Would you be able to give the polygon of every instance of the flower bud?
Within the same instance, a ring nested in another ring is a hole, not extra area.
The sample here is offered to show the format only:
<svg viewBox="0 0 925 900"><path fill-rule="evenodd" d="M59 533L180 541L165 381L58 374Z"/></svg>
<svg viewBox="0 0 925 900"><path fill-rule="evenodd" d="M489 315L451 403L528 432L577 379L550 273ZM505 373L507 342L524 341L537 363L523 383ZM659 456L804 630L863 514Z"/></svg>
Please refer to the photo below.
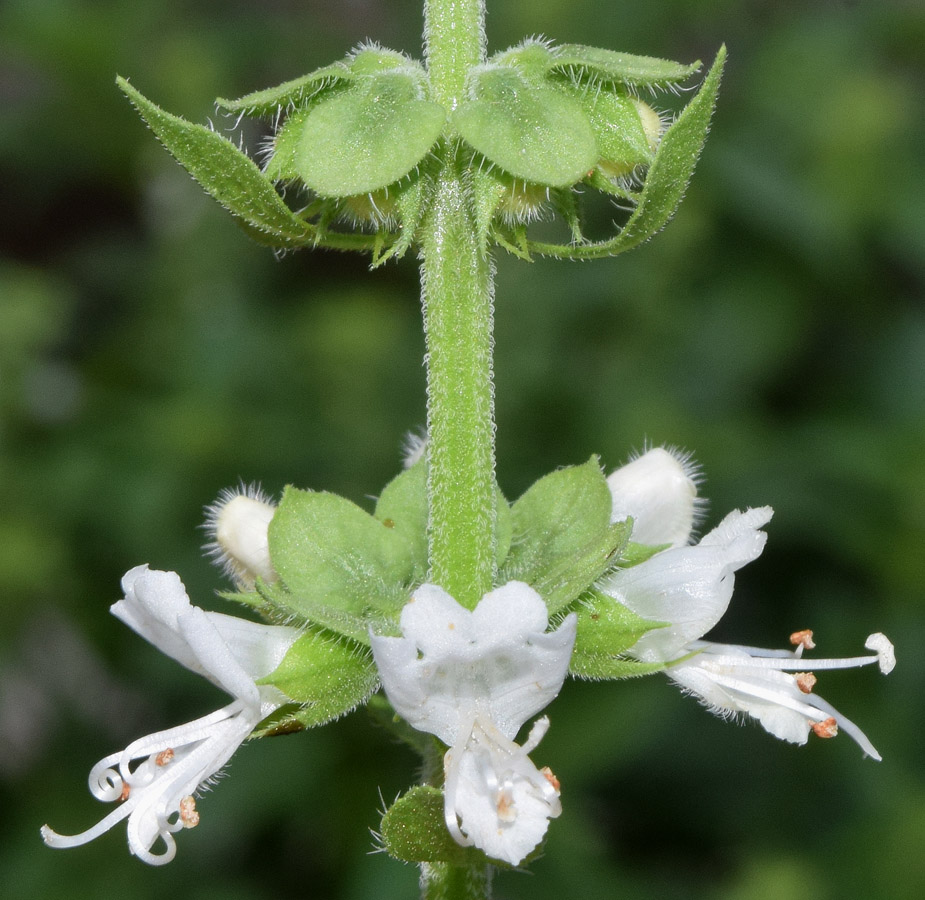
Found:
<svg viewBox="0 0 925 900"><path fill-rule="evenodd" d="M698 469L689 456L671 448L658 447L652 449L613 472L607 480L613 499L612 522L621 521L631 516L634 522L632 540L640 544L681 546L688 542L694 525L698 502L697 495Z"/></svg>
<svg viewBox="0 0 925 900"><path fill-rule="evenodd" d="M256 486L243 486L237 490L228 489L222 492L217 501L206 509L207 516L205 526L212 539L206 546L208 554L222 566L240 589L252 589L258 576L268 582L276 580L277 576L270 559L268 543L268 527L277 509Z"/></svg>

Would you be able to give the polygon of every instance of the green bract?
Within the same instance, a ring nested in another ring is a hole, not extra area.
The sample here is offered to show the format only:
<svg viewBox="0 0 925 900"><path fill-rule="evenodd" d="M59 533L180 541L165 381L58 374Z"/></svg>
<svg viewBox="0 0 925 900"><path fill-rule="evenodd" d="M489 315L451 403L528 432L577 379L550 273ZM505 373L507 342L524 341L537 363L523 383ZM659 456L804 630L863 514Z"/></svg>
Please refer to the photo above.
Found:
<svg viewBox="0 0 925 900"><path fill-rule="evenodd" d="M378 675L369 653L358 645L328 632L308 630L292 646L277 669L259 682L277 687L300 707L294 710L284 706L282 718L272 724L276 729L286 729L290 724L305 727L320 725L344 715L368 699L378 686Z"/></svg>
<svg viewBox="0 0 925 900"><path fill-rule="evenodd" d="M614 255L640 244L666 224L678 206L703 144L718 87L725 51L720 52L699 93L664 132L660 115L634 92L663 90L688 78L700 67L580 45L558 46L532 39L469 69L463 98L452 111L435 101L427 69L399 52L368 46L298 79L217 104L229 113L270 118L275 132L263 172L234 144L214 132L165 113L122 80L118 82L163 143L207 191L222 203L257 241L277 247L322 246L370 251L375 266L421 242L420 231L434 194L434 173L452 156L467 174L472 215L484 248L491 242L527 259L533 252L576 259ZM634 213L611 240L587 241L576 188L591 187L631 205ZM526 226L545 211L562 216L572 236L569 244L553 244L530 239ZM307 191L309 201L291 210L275 189L278 182Z"/></svg>
<svg viewBox="0 0 925 900"><path fill-rule="evenodd" d="M663 663L642 663L623 655L649 630L663 626L663 624L643 619L610 597L592 589L582 599L582 603L575 608L578 615L578 629L569 672L579 677L591 679L619 679L644 675L664 669Z"/></svg>
<svg viewBox="0 0 925 900"><path fill-rule="evenodd" d="M446 114L441 106L419 97L420 82L407 72L397 71L356 78L346 90L321 101L300 122L301 133L293 153L293 167L306 185L322 197L342 197L375 191L401 179L422 160L441 134Z"/></svg>
<svg viewBox="0 0 925 900"><path fill-rule="evenodd" d="M462 137L488 160L515 177L544 185L563 187L576 183L597 163L598 151L593 131L579 104L544 81L530 79L515 68L489 65L472 73L470 91L472 99L460 105L451 119Z"/></svg>
<svg viewBox="0 0 925 900"><path fill-rule="evenodd" d="M381 633L394 630L400 612L408 598L407 586L414 572L413 547L405 538L346 499L333 494L304 491L289 487L285 492L269 529L271 557L281 583L257 585L261 592L274 605L366 645L370 627Z"/></svg>
<svg viewBox="0 0 925 900"><path fill-rule="evenodd" d="M514 580L524 581L536 590L545 601L551 615L560 611L579 596L607 571L620 563L619 554L629 539L631 523L610 524L611 496L596 456L586 464L559 470L539 480L513 505L513 538L510 552L499 576L499 583Z"/></svg>

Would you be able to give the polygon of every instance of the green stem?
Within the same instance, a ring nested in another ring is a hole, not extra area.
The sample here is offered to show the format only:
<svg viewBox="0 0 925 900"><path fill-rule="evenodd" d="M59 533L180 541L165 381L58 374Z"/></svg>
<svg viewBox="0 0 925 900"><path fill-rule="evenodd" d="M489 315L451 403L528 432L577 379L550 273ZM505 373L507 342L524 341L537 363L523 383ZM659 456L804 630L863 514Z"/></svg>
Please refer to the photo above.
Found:
<svg viewBox="0 0 925 900"><path fill-rule="evenodd" d="M421 867L421 876L420 880L422 900L490 900L492 893L492 880L493 870L490 865L473 866L468 868L454 867L444 863L423 863Z"/></svg>
<svg viewBox="0 0 925 900"><path fill-rule="evenodd" d="M430 580L444 587L456 600L471 610L492 586L495 570L494 398L492 376L493 268L475 220L454 148L448 145L443 148L441 169L435 177L434 193L421 232L421 270L425 333L427 342L429 546ZM433 98L451 112L463 98L468 70L485 60L484 0L425 0L425 49ZM421 867L421 895L424 900L489 900L493 867L486 863L458 868L445 863L424 863ZM425 779L435 784L442 780L442 760L435 752L425 763Z"/></svg>
<svg viewBox="0 0 925 900"><path fill-rule="evenodd" d="M467 73L471 67L485 61L486 53L485 28L485 0L424 0L424 47L434 99L449 111L454 110L463 94Z"/></svg>
<svg viewBox="0 0 925 900"><path fill-rule="evenodd" d="M421 253L425 330L427 339L430 578L465 606L472 609L492 586L495 567L494 421L492 371L493 269L477 230L455 155L447 150L424 227Z"/></svg>

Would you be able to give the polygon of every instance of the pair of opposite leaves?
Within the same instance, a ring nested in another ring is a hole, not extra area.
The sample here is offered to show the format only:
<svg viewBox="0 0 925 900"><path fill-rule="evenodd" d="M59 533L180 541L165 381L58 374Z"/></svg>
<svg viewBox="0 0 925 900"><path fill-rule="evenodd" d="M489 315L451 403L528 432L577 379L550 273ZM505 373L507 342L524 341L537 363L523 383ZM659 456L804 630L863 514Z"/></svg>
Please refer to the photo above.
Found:
<svg viewBox="0 0 925 900"><path fill-rule="evenodd" d="M577 45L550 46L540 41L528 41L470 70L466 100L450 111L432 98L426 71L420 63L394 51L367 46L346 59L290 82L231 101L218 101L228 111L257 116L278 116L283 109L289 112L275 139L266 174L275 181L300 181L321 197L342 197L370 193L398 182L419 166L441 137L457 135L490 162L517 179L550 187L570 187L601 166L610 174L620 174L652 160L658 133L657 116L630 94L631 89L665 87L683 80L700 67Z"/></svg>

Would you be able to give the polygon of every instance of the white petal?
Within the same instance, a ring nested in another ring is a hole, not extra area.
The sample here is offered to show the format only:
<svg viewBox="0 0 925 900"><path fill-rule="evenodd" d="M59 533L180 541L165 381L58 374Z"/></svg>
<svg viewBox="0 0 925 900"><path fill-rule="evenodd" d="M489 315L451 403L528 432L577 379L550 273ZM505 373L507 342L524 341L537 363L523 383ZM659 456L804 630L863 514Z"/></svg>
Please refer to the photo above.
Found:
<svg viewBox="0 0 925 900"><path fill-rule="evenodd" d="M277 575L271 561L268 543L268 529L277 509L256 486L223 492L215 503L207 507L205 527L212 539L206 548L210 555L219 562L241 587L252 589L257 576L267 581L275 581Z"/></svg>
<svg viewBox="0 0 925 900"><path fill-rule="evenodd" d="M181 581L176 573L151 570L146 566L139 566L127 573L123 580L125 598L112 605L111 612L159 649L193 671L206 677L235 697L246 699L252 704L258 702L255 680L268 674L276 668L298 636L297 628L265 625L217 613L208 613L191 604Z"/></svg>
<svg viewBox="0 0 925 900"><path fill-rule="evenodd" d="M613 472L607 479L613 500L611 522L621 521L631 516L634 520L632 540L643 544L680 546L688 543L694 523L697 499L696 467L691 464L689 457L658 446Z"/></svg>
<svg viewBox="0 0 925 900"><path fill-rule="evenodd" d="M372 651L388 698L398 713L416 728L433 733L450 746L459 740L461 726L478 711L490 717L505 736L512 739L525 721L555 698L566 676L575 634L576 618L570 615L555 632L546 635L547 611L538 594L521 582L512 582L486 595L473 613L465 609L438 586L422 585L401 614L402 638L371 636Z"/></svg>
<svg viewBox="0 0 925 900"><path fill-rule="evenodd" d="M807 672L868 665L878 661L877 656L814 660L773 651L695 641L691 648L697 654L667 668L666 673L684 689L698 697L712 711L725 718L743 714L756 719L771 735L795 743L804 744L813 725L831 719L857 742L865 754L877 760L882 758L860 728L816 694L802 691L796 678L786 670Z"/></svg>
<svg viewBox="0 0 925 900"><path fill-rule="evenodd" d="M450 832L462 845L474 845L491 857L517 866L541 842L548 827L548 821L561 813L558 790L527 756L526 749L507 739L486 720L477 719L467 739L448 751L445 758L446 781L445 794L447 822ZM545 727L549 720L540 720ZM531 742L534 747L539 738Z"/></svg>
<svg viewBox="0 0 925 900"><path fill-rule="evenodd" d="M182 805L220 770L261 719L274 707L258 707L236 700L225 708L188 724L151 735L133 743L124 751L101 760L90 773L90 791L99 799L120 804L94 827L78 835L60 835L46 825L40 830L45 843L55 849L84 845L126 818L130 852L149 864L162 865L173 859L176 851L173 833L184 826L180 818ZM159 852L154 849L159 839L163 846Z"/></svg>
<svg viewBox="0 0 925 900"><path fill-rule="evenodd" d="M733 592L734 572L760 555L766 542L766 534L758 529L770 520L773 511L768 507L730 514L696 546L672 548L658 553L641 564L614 572L599 583L600 589L643 618L669 623L667 627L655 629L645 634L629 652L640 660L652 662L671 661L691 641L701 637L715 625L726 611Z"/></svg>

